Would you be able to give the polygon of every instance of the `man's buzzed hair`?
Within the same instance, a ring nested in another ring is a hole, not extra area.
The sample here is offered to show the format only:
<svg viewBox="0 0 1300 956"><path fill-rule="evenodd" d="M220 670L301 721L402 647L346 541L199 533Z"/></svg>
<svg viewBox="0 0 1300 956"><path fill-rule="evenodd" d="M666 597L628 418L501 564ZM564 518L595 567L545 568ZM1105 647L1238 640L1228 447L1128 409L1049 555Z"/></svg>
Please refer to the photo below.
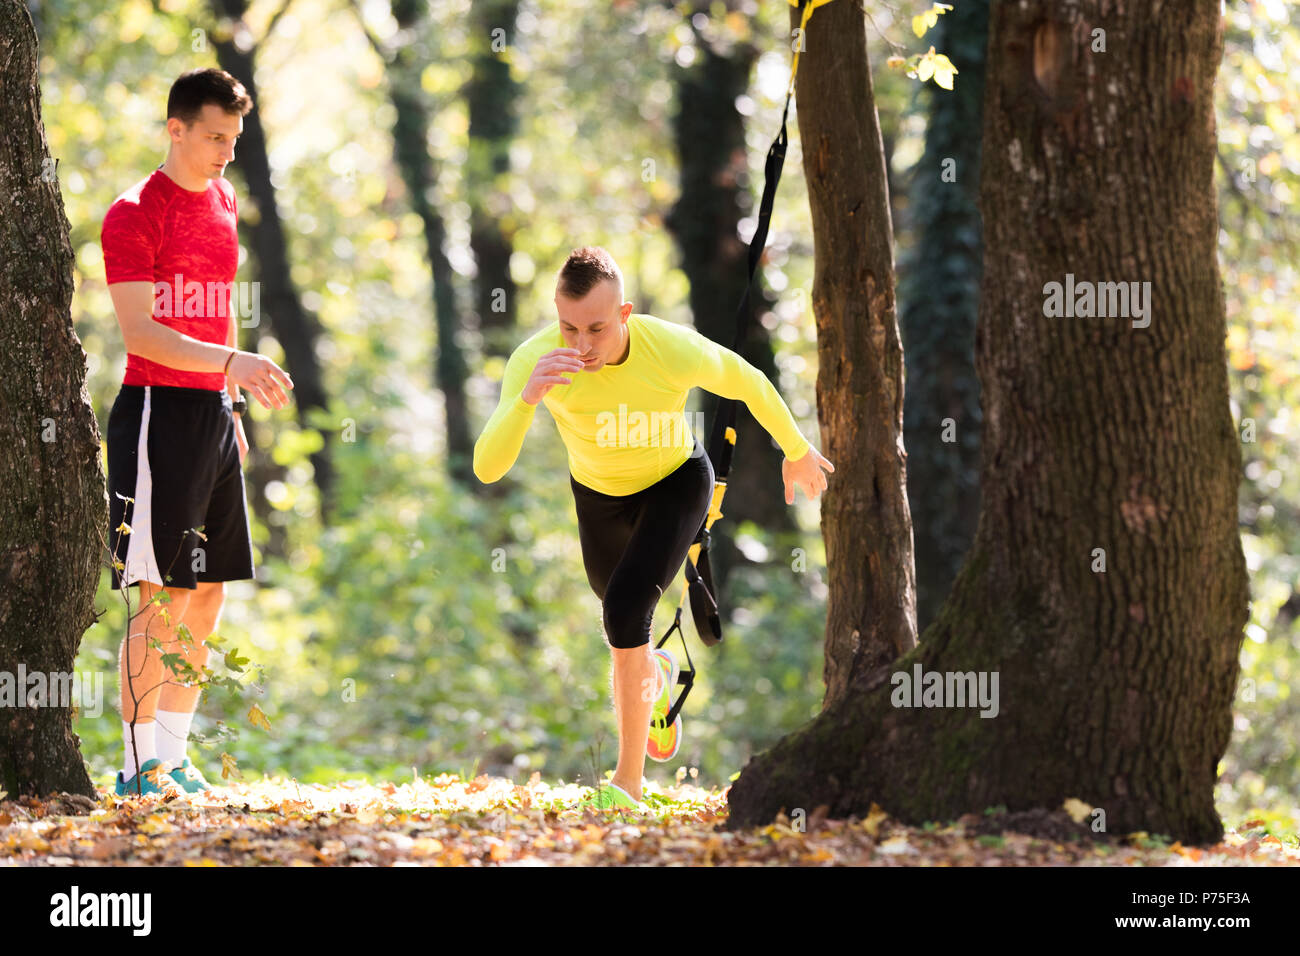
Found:
<svg viewBox="0 0 1300 956"><path fill-rule="evenodd" d="M600 281L611 280L617 283L620 304L623 298L623 277L621 271L611 255L603 248L595 246L586 246L572 251L557 276L557 293L567 298L576 300L584 298Z"/></svg>
<svg viewBox="0 0 1300 956"><path fill-rule="evenodd" d="M210 103L218 106L228 114L243 116L253 109L253 103L244 86L232 75L220 69L208 68L191 70L181 75L172 86L168 97L167 118L178 118L188 129L202 113L203 106Z"/></svg>

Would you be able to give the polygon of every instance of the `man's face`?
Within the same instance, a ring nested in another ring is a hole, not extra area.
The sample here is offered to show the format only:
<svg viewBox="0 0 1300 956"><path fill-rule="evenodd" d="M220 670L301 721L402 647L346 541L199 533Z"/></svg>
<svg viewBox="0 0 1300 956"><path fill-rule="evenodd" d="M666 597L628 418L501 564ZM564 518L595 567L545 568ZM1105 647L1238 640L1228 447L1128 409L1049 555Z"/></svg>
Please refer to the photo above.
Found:
<svg viewBox="0 0 1300 956"><path fill-rule="evenodd" d="M567 298L557 292L555 300L559 316L559 326L566 346L579 350L579 358L585 361L584 371L596 371L608 362L620 362L626 343L626 324L633 303L621 303L618 283L612 280L605 280L593 287L584 298L578 300Z"/></svg>
<svg viewBox="0 0 1300 956"><path fill-rule="evenodd" d="M167 127L171 140L173 153L182 165L196 176L214 179L222 176L225 166L233 160L235 144L243 129L243 116L228 113L215 104L209 103L203 106L199 115L191 126L187 127L176 117L167 119Z"/></svg>

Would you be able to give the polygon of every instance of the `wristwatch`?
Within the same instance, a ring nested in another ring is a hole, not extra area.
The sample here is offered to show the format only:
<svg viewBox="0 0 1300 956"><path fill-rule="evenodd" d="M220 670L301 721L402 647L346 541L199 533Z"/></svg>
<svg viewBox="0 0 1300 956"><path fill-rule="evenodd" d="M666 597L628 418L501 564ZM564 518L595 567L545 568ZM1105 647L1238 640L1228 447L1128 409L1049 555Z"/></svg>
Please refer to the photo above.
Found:
<svg viewBox="0 0 1300 956"><path fill-rule="evenodd" d="M232 403L232 414L246 415L247 411L247 403L245 399L241 397L240 399Z"/></svg>

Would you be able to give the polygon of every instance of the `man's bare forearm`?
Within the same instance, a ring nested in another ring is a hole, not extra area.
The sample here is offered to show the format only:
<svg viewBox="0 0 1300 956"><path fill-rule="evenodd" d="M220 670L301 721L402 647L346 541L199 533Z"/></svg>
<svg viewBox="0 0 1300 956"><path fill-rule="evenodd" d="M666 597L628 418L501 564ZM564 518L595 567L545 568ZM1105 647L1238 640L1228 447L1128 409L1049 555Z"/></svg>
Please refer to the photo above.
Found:
<svg viewBox="0 0 1300 956"><path fill-rule="evenodd" d="M128 351L149 360L176 370L200 372L223 372L233 346L204 342L182 333L151 319L129 346Z"/></svg>

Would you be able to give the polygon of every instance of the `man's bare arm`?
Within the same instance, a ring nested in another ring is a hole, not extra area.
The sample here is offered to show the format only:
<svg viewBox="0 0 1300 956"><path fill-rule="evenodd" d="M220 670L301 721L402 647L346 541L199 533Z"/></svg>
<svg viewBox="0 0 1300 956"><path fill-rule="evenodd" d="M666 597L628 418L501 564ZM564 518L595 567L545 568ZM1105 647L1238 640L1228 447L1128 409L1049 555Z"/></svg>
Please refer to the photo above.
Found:
<svg viewBox="0 0 1300 956"><path fill-rule="evenodd" d="M177 370L212 373L223 371L232 349L226 346L203 342L153 320L154 285L150 282L136 281L111 284L109 290L122 332L127 352Z"/></svg>
<svg viewBox="0 0 1300 956"><path fill-rule="evenodd" d="M180 371L211 372L226 372L230 383L247 389L265 408L282 408L289 403L284 390L294 388L290 376L269 358L234 348L231 338L234 332L233 315L227 337L230 346L203 342L157 322L153 317L154 283L138 281L109 284L109 290L123 335L127 352Z"/></svg>

